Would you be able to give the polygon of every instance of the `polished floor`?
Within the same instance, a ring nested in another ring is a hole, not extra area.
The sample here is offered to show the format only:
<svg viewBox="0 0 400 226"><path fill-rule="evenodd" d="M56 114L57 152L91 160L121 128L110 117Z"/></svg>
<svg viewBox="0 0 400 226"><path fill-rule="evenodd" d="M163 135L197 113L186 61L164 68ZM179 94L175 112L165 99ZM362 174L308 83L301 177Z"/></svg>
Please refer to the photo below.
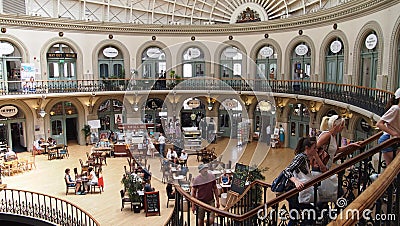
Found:
<svg viewBox="0 0 400 226"><path fill-rule="evenodd" d="M161 183L160 162L158 158L150 159L148 163L151 165L151 171L153 175L152 185L156 190L160 192L161 216L150 216L146 217L143 211L138 214L132 212L127 205L121 212L121 204L119 191L122 189L121 179L124 172L124 165L128 165L127 159L122 157L118 158L107 158L108 165L103 167L103 171L105 187L104 192L100 194L75 195L73 194L65 195L64 171L67 167L72 169L77 166L80 170L79 158L86 160L86 152L90 150L90 146L82 146L69 144L70 157L66 159L54 160L48 160L46 155L40 155L36 156L36 169L10 176L3 176L3 183L7 184L8 188L20 189L44 193L64 199L74 203L91 214L98 220L101 225L131 225L144 226L151 222L155 225L163 225L170 215L174 205L171 201L168 209L166 203L165 184ZM224 160L225 156L237 156L238 162L245 164L250 164L254 163L254 157L261 163L259 167L269 169L264 173L266 177L266 182L271 182L290 161L293 157L293 150L284 148L282 149L270 149L264 143L252 142L245 146L237 146L235 142L231 142L227 139L223 139L212 145L216 148L216 153ZM188 164L190 172L196 177L198 173L196 169L198 164L195 156L189 156ZM25 157L31 154L27 152L17 154L21 157ZM264 156L262 160L258 159Z"/></svg>

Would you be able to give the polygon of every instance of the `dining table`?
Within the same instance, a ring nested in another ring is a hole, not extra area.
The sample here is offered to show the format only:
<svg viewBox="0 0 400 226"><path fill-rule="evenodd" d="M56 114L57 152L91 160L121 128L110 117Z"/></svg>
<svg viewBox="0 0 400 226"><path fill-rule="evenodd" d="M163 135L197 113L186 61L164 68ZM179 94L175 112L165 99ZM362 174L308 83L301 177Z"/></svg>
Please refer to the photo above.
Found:
<svg viewBox="0 0 400 226"><path fill-rule="evenodd" d="M60 150L65 148L65 145L63 144L56 144L58 145L48 146L47 150L48 148L49 155L52 151L52 153L55 153L57 159L60 159L61 158L60 154Z"/></svg>

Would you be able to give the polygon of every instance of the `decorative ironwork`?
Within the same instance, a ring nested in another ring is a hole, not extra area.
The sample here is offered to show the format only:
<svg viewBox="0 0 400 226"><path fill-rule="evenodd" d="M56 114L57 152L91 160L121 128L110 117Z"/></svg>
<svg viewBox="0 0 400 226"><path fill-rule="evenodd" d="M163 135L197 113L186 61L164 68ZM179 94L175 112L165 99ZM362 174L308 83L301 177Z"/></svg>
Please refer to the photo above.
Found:
<svg viewBox="0 0 400 226"><path fill-rule="evenodd" d="M99 224L92 216L83 210L67 201L47 195L34 192L11 189L4 189L0 191L0 212L4 213L15 214L41 219L52 222L59 225L70 225L95 226Z"/></svg>

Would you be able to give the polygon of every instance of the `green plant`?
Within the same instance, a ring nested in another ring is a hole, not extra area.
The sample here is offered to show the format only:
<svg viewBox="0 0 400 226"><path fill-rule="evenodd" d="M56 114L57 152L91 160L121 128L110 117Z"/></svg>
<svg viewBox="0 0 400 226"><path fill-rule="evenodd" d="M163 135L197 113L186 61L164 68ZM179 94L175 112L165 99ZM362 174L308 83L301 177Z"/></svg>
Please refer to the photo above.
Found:
<svg viewBox="0 0 400 226"><path fill-rule="evenodd" d="M140 196L137 192L143 189L142 180L137 176L136 176L129 174L125 174L122 179L121 182L124 186L126 192L127 192L130 199L133 202L139 203L141 201Z"/></svg>
<svg viewBox="0 0 400 226"><path fill-rule="evenodd" d="M86 124L85 124L82 129L81 131L82 131L86 139L87 138L91 135L91 126Z"/></svg>
<svg viewBox="0 0 400 226"><path fill-rule="evenodd" d="M252 182L256 180L261 180L261 181L265 180L265 176L262 174L268 170L268 168L267 167L263 168L252 167L250 171L249 170L249 174L248 178L249 182ZM251 192L252 196L251 199L253 204L254 203L256 205L262 202L263 192L261 187L257 186L253 187L255 188L252 188L253 191Z"/></svg>

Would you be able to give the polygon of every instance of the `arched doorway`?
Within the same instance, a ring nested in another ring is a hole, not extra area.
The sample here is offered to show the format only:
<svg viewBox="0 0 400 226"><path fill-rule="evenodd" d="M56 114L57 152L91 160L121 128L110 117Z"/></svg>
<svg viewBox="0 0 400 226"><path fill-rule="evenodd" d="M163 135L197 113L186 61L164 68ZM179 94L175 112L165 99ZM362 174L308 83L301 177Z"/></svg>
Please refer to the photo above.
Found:
<svg viewBox="0 0 400 226"><path fill-rule="evenodd" d="M26 143L26 133L25 116L24 112L20 110L17 106L11 105L4 105L0 107L0 148L4 148L7 146L11 147L13 151L19 152L26 151L27 144Z"/></svg>
<svg viewBox="0 0 400 226"><path fill-rule="evenodd" d="M57 102L51 109L50 112L50 121L51 127L49 136L56 140L58 144L67 144L69 141L78 142L78 137L80 133L78 126L78 118L79 116L77 108L71 102L67 101Z"/></svg>
<svg viewBox="0 0 400 226"><path fill-rule="evenodd" d="M25 79L26 78L21 78L20 70L22 65L21 60L22 62L21 51L17 48L11 43L4 41L0 41L1 50L0 57L0 81L5 81L7 85L8 92L13 92L23 90L24 84L20 84L22 80L29 80L29 78Z"/></svg>
<svg viewBox="0 0 400 226"><path fill-rule="evenodd" d="M310 116L308 108L303 104L301 103L297 103L293 104L289 104L290 109L289 116L289 129L288 133L289 137L289 147L295 149L298 142L299 138L307 136L309 134L310 130L309 124L310 120Z"/></svg>

